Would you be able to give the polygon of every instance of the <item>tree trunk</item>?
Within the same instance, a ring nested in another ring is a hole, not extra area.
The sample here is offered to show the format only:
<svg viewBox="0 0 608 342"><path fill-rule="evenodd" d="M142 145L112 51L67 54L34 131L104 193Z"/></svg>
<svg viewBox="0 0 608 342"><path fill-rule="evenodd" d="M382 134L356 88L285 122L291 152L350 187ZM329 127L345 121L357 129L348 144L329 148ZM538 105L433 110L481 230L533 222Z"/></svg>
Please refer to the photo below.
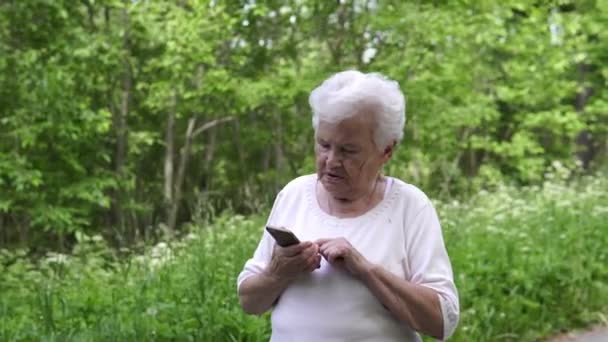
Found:
<svg viewBox="0 0 608 342"><path fill-rule="evenodd" d="M122 81L121 104L119 109L113 111L113 121L116 137L116 148L114 158L114 170L119 183L118 189L113 193L112 208L113 225L117 226L120 234L119 239L124 240L126 231L124 219L124 214L122 206L123 199L122 197L124 189L122 184L125 177L125 170L128 139L128 130L127 121L132 83L129 60L128 58L130 49L129 42L129 15L125 6L122 11L122 24L125 31L123 38L123 68Z"/></svg>
<svg viewBox="0 0 608 342"><path fill-rule="evenodd" d="M576 154L579 161L581 162L583 169L587 170L589 168L591 161L595 158L597 153L594 140L593 140L591 132L587 129L583 129L576 138L577 150ZM586 76L586 66L581 64L577 67L579 86L583 89L576 95L575 106L576 110L581 116L584 115L584 110L587 102L592 93L592 89L584 85ZM582 121L585 122L584 118Z"/></svg>
<svg viewBox="0 0 608 342"><path fill-rule="evenodd" d="M168 112L165 139L165 144L166 148L165 152L164 169L164 200L166 209L167 225L167 233L172 234L171 225L172 206L174 200L173 191L174 187L173 183L174 179L173 175L174 167L173 163L175 138L174 135L175 127L175 119L177 103L177 96L174 90L171 101L171 107Z"/></svg>
<svg viewBox="0 0 608 342"><path fill-rule="evenodd" d="M91 31L95 30L95 25L94 21L95 15L95 11L94 4L88 1L84 1L84 3L87 9L88 18L88 22L89 28Z"/></svg>
<svg viewBox="0 0 608 342"><path fill-rule="evenodd" d="M283 137L282 130L282 122L281 118L280 113L276 113L275 118L274 129L274 142L273 142L275 162L275 170L277 173L277 175L282 175L285 171L286 160L284 152L282 146ZM273 191L280 188L280 177L275 177L273 187L274 187Z"/></svg>
<svg viewBox="0 0 608 342"><path fill-rule="evenodd" d="M268 171L270 167L270 160L272 152L271 151L268 147L263 150L263 154L261 160L261 170L264 172Z"/></svg>
<svg viewBox="0 0 608 342"><path fill-rule="evenodd" d="M2 248L6 245L8 245L8 236L7 238L8 233L5 230L4 225L4 221L5 215L1 213L0 214L0 248Z"/></svg>
<svg viewBox="0 0 608 342"><path fill-rule="evenodd" d="M30 220L26 218L20 222L18 223L19 235L19 245L20 247L24 247L28 246L29 237L30 233L29 235ZM20 220L15 220L16 223Z"/></svg>
<svg viewBox="0 0 608 342"><path fill-rule="evenodd" d="M200 134L223 122L232 121L231 117L211 121L199 127L195 131L196 119L194 118L189 119L185 137L184 146L181 151L177 174L174 185L173 192L173 197L170 206L167 224L168 230L171 235L175 232L179 207L182 196L182 190L191 149L193 139Z"/></svg>
<svg viewBox="0 0 608 342"><path fill-rule="evenodd" d="M176 180L175 179L174 196L170 208L168 219L168 229L171 234L175 231L179 205L182 195L182 188L186 169L190 153L194 129L196 122L196 118L191 118L188 122L184 146L181 151Z"/></svg>
<svg viewBox="0 0 608 342"><path fill-rule="evenodd" d="M217 130L212 130L208 135L207 141L207 145L205 149L204 162L203 168L204 174L203 183L204 181L204 190L210 189L212 180L211 179L211 175L213 171L212 168L212 161L213 163L216 148L217 134Z"/></svg>
<svg viewBox="0 0 608 342"><path fill-rule="evenodd" d="M241 134L240 124L239 119L236 119L234 125L235 123L235 129L234 142L237 152L239 169L246 173L245 162L245 152L240 138ZM251 192L248 177L245 175L241 178L245 180L241 188L243 192L238 195L245 199L250 199Z"/></svg>
<svg viewBox="0 0 608 342"><path fill-rule="evenodd" d="M240 138L241 129L240 128L240 122L237 118L234 123L235 127L234 143L237 150L238 161L239 165L240 168L244 167L245 152L244 151Z"/></svg>

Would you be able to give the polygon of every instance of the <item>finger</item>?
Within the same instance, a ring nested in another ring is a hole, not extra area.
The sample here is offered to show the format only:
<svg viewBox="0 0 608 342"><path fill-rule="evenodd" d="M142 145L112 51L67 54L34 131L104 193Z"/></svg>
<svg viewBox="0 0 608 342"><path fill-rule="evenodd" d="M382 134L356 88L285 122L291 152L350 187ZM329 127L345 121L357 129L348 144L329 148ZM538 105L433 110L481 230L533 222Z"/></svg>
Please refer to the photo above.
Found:
<svg viewBox="0 0 608 342"><path fill-rule="evenodd" d="M291 257L290 258L294 268L305 269L309 267L313 262L315 259L317 254L312 250L306 250L303 252L295 256Z"/></svg>
<svg viewBox="0 0 608 342"><path fill-rule="evenodd" d="M343 257L338 248L334 247L328 249L323 257L325 258L330 265L335 266L340 266L340 262L344 260Z"/></svg>
<svg viewBox="0 0 608 342"><path fill-rule="evenodd" d="M344 257L342 255L338 254L333 254L329 256L328 262L331 264L338 264L344 261Z"/></svg>
<svg viewBox="0 0 608 342"><path fill-rule="evenodd" d="M290 256L285 255L285 258L287 258L291 260L294 264L301 264L305 263L308 259L317 254L316 249L313 244L308 247L303 249L298 253L294 255L290 255Z"/></svg>
<svg viewBox="0 0 608 342"><path fill-rule="evenodd" d="M344 250L338 246L334 246L334 247L329 250L328 250L326 259L332 264L341 259L343 260L344 252Z"/></svg>
<svg viewBox="0 0 608 342"><path fill-rule="evenodd" d="M324 245L329 242L335 239L326 238L322 238L324 239L318 239L314 241L315 243L316 244L320 246Z"/></svg>
<svg viewBox="0 0 608 342"><path fill-rule="evenodd" d="M327 259L328 257L327 249L325 247L324 249L320 249L319 254L320 255L324 258Z"/></svg>
<svg viewBox="0 0 608 342"><path fill-rule="evenodd" d="M322 253L326 252L330 247L331 243L330 241L327 241L320 244L318 244L319 248L319 252Z"/></svg>
<svg viewBox="0 0 608 342"><path fill-rule="evenodd" d="M316 269L320 267L321 260L322 258L321 254L316 253L312 258L312 263Z"/></svg>
<svg viewBox="0 0 608 342"><path fill-rule="evenodd" d="M315 271L318 267L315 266L317 265L314 265L310 266L304 271L310 273Z"/></svg>
<svg viewBox="0 0 608 342"><path fill-rule="evenodd" d="M285 247L281 247L282 253L284 255L290 257L300 254L304 249L308 248L313 244L309 241L305 241L295 245Z"/></svg>
<svg viewBox="0 0 608 342"><path fill-rule="evenodd" d="M317 254L311 254L306 260L306 264L310 266L311 265L315 265L317 260Z"/></svg>
<svg viewBox="0 0 608 342"><path fill-rule="evenodd" d="M307 257L312 256L318 254L318 247L315 246L317 245L313 245L303 250L301 254L307 258Z"/></svg>
<svg viewBox="0 0 608 342"><path fill-rule="evenodd" d="M306 259L302 259L300 254L296 256L290 257L285 256L279 261L282 269L286 272L292 273L299 273L304 271L307 267Z"/></svg>
<svg viewBox="0 0 608 342"><path fill-rule="evenodd" d="M339 268L344 268L345 264L345 262L343 258L338 258L333 261L332 266Z"/></svg>
<svg viewBox="0 0 608 342"><path fill-rule="evenodd" d="M336 240L332 240L334 241L330 241L320 246L319 251L320 254L327 259L328 253L329 251L334 249L339 242Z"/></svg>
<svg viewBox="0 0 608 342"><path fill-rule="evenodd" d="M316 255L312 255L306 262L306 270L307 272L311 272L317 269L317 257Z"/></svg>

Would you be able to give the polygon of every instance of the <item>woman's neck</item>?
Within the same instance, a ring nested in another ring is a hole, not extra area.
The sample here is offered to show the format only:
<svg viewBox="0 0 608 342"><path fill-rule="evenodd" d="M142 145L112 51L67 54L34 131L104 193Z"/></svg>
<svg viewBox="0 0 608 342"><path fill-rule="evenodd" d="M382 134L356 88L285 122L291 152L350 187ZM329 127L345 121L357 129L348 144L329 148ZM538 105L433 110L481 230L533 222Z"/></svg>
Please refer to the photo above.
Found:
<svg viewBox="0 0 608 342"><path fill-rule="evenodd" d="M352 199L335 197L325 190L323 186L320 186L319 201L323 210L333 216L343 218L356 217L361 215L371 209L382 200L386 181L384 177L378 176L365 193L357 198Z"/></svg>

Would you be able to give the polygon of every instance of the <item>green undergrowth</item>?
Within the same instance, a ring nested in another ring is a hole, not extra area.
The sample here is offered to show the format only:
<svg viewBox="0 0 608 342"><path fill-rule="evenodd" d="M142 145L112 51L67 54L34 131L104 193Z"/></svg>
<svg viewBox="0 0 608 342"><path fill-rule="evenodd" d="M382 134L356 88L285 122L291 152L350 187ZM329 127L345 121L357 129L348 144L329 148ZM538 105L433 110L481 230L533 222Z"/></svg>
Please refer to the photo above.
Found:
<svg viewBox="0 0 608 342"><path fill-rule="evenodd" d="M99 236L79 236L79 243L71 255L51 254L33 262L25 256L25 251L0 251L0 341L147 341L160 340L197 341L267 341L270 329L268 316L256 317L242 314L236 294L236 277L246 259L251 255L260 236L265 219L263 215L250 217L224 215L210 225L193 226L191 234L181 240L160 243L147 249L145 253L126 257L118 257ZM604 178L593 178L576 185L547 184L542 187L522 188L502 187L491 193L481 192L466 202L435 202L442 220L446 243L452 261L461 300L461 323L452 341L534 341L559 331L605 321L608 307L608 181Z"/></svg>

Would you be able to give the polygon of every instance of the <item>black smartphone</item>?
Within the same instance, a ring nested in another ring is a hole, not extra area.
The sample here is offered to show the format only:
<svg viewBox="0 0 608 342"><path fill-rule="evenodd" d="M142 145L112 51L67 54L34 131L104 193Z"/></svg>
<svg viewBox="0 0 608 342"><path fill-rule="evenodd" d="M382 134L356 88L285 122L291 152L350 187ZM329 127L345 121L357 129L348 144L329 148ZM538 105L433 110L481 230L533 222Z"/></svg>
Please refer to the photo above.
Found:
<svg viewBox="0 0 608 342"><path fill-rule="evenodd" d="M285 228L281 227L266 226L266 229L270 235L274 238L277 244L282 247L286 247L300 243L299 239L295 235L294 233L289 230Z"/></svg>

